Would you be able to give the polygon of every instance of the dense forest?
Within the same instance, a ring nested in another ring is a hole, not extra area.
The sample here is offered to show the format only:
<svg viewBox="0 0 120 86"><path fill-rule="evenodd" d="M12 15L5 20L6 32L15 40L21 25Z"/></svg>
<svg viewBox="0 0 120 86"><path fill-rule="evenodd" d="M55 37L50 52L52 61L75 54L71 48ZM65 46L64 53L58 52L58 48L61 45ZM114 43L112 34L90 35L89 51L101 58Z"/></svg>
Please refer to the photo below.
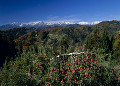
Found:
<svg viewBox="0 0 120 86"><path fill-rule="evenodd" d="M119 86L120 84L120 21L116 21L115 20L111 21L104 21L96 25L83 25L83 26L76 24L60 27L47 27L43 29L39 28L28 28L24 27L18 28L14 28L7 30L1 30L0 33L0 68L1 66L0 73L0 82L1 86L57 86L55 85L62 86L97 86ZM75 53L76 51L76 54L69 54L71 53ZM81 53L82 54L77 54L77 52Z"/></svg>

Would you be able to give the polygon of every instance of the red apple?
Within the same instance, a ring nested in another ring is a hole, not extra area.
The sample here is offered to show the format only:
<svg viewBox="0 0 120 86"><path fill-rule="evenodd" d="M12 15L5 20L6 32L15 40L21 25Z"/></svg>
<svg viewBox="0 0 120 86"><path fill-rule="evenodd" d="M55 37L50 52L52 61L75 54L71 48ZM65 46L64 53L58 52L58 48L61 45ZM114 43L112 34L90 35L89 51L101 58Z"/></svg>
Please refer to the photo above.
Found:
<svg viewBox="0 0 120 86"><path fill-rule="evenodd" d="M40 79L42 75L40 75L39 77Z"/></svg>
<svg viewBox="0 0 120 86"><path fill-rule="evenodd" d="M30 79L31 79L31 77L27 78Z"/></svg>
<svg viewBox="0 0 120 86"><path fill-rule="evenodd" d="M35 71L33 68L33 73Z"/></svg>
<svg viewBox="0 0 120 86"><path fill-rule="evenodd" d="M68 71L71 72L71 70Z"/></svg>
<svg viewBox="0 0 120 86"><path fill-rule="evenodd" d="M82 70L79 71L82 72Z"/></svg>
<svg viewBox="0 0 120 86"><path fill-rule="evenodd" d="M88 73L85 73L86 76L88 76Z"/></svg>
<svg viewBox="0 0 120 86"><path fill-rule="evenodd" d="M93 59L91 59L91 62L93 62Z"/></svg>
<svg viewBox="0 0 120 86"><path fill-rule="evenodd" d="M57 70L55 67L54 70Z"/></svg>
<svg viewBox="0 0 120 86"><path fill-rule="evenodd" d="M96 64L97 64L97 61L93 62Z"/></svg>
<svg viewBox="0 0 120 86"><path fill-rule="evenodd" d="M53 70L55 69L51 68L52 71L55 71Z"/></svg>
<svg viewBox="0 0 120 86"><path fill-rule="evenodd" d="M69 78L70 83L71 82L71 78Z"/></svg>
<svg viewBox="0 0 120 86"><path fill-rule="evenodd" d="M100 56L97 57L100 58Z"/></svg>
<svg viewBox="0 0 120 86"><path fill-rule="evenodd" d="M61 73L64 74L64 72Z"/></svg>
<svg viewBox="0 0 120 86"><path fill-rule="evenodd" d="M86 69L86 67L83 67L83 69Z"/></svg>
<svg viewBox="0 0 120 86"><path fill-rule="evenodd" d="M70 64L67 65L70 66Z"/></svg>
<svg viewBox="0 0 120 86"><path fill-rule="evenodd" d="M78 68L81 69L81 67Z"/></svg>

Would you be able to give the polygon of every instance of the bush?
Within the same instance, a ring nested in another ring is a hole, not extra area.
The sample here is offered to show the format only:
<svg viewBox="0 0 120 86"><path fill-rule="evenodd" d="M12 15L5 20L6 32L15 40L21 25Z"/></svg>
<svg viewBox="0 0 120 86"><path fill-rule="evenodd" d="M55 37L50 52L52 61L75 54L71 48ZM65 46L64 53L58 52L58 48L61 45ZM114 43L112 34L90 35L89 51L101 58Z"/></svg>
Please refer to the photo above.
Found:
<svg viewBox="0 0 120 86"><path fill-rule="evenodd" d="M77 86L81 84L81 85L90 86L98 86L102 85L109 86L120 84L119 79L120 77L119 70L117 70L117 67L113 66L108 60L107 62L105 58L110 57L110 54L108 54L102 53L105 51L99 49L95 51L94 49L92 52L85 52L78 55L76 54L70 55L72 54L64 55L60 55L59 57L55 56L52 54L53 52L50 48L46 47L45 48L41 47L38 47L38 52L35 51L34 48L32 49L28 52L24 52L21 56L16 58L16 60L10 62L5 64L3 69L0 72L0 82L2 86L41 86L48 85L57 86L55 85L62 86L67 86L72 85Z"/></svg>

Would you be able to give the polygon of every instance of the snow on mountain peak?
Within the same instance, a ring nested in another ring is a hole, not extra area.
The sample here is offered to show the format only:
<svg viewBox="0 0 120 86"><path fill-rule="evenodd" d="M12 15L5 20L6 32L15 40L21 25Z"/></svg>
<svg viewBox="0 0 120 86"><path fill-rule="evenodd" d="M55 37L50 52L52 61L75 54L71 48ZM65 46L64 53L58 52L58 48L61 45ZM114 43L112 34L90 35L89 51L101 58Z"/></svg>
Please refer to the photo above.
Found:
<svg viewBox="0 0 120 86"><path fill-rule="evenodd" d="M3 28L1 29L6 28L4 29L14 28L19 27L17 28L22 27L33 27L37 28L40 27L53 26L64 26L72 24L76 24L85 25L94 25L99 23L102 21L88 22L81 22L75 23L63 21L38 21L34 22L22 23L14 22L10 24L0 26L0 28Z"/></svg>
<svg viewBox="0 0 120 86"><path fill-rule="evenodd" d="M26 25L32 25L33 26L37 24L42 24L44 22L42 21L36 21L38 22L33 22L23 23Z"/></svg>
<svg viewBox="0 0 120 86"><path fill-rule="evenodd" d="M93 22L80 22L77 24L84 25L94 25L100 23L102 21L95 21Z"/></svg>
<svg viewBox="0 0 120 86"><path fill-rule="evenodd" d="M74 24L87 25L94 25L100 23L102 21L89 22L82 22L74 23L62 21L43 21L45 22L41 21L35 21L37 22L33 22L23 23L18 23L14 22L10 24L15 25L17 25L21 27L26 26L30 26L28 27L33 26L39 26L37 27L41 26L45 26L58 25L65 25Z"/></svg>
<svg viewBox="0 0 120 86"><path fill-rule="evenodd" d="M44 23L47 25L62 25L73 24L73 23L62 21L48 21Z"/></svg>
<svg viewBox="0 0 120 86"><path fill-rule="evenodd" d="M84 25L88 25L90 23L86 22L80 22L77 24Z"/></svg>

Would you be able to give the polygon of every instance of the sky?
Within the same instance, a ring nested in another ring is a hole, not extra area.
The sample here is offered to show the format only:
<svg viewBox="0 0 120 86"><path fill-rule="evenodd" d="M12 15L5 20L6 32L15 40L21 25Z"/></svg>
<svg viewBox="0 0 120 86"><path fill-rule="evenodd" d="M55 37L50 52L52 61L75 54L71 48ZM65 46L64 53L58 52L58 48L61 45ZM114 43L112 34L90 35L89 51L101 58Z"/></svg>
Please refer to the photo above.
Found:
<svg viewBox="0 0 120 86"><path fill-rule="evenodd" d="M15 22L25 23L29 22L42 21L65 21L74 23L81 22L86 22L103 21L116 20L120 20L120 0L0 0L0 25L2 25Z"/></svg>

